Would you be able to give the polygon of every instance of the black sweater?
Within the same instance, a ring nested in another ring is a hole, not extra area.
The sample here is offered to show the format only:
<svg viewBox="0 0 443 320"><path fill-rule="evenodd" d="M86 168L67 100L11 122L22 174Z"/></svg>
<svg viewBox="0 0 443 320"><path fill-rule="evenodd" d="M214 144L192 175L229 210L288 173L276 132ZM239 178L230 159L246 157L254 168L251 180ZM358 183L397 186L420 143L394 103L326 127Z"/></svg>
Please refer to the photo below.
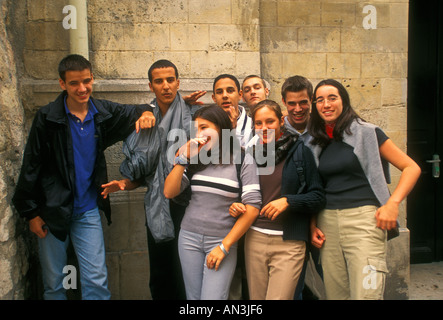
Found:
<svg viewBox="0 0 443 320"><path fill-rule="evenodd" d="M288 154L283 170L281 192L281 197L286 197L289 204L287 211L283 213L283 240L298 240L309 241L309 225L311 216L319 212L325 207L326 201L321 179L319 175L315 161L311 150L306 147L300 139L291 149ZM298 195L297 192L301 185L295 161L295 151L297 147L303 148L303 163L306 186L303 192Z"/></svg>

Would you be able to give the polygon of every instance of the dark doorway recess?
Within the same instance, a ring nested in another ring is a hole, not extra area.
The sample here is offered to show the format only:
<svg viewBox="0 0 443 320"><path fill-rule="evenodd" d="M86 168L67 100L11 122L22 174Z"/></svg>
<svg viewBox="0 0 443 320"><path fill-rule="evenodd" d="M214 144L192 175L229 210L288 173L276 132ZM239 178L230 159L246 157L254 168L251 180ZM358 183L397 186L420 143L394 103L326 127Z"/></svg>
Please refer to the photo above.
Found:
<svg viewBox="0 0 443 320"><path fill-rule="evenodd" d="M418 163L422 170L422 175L413 191L408 198L407 205L407 226L410 232L411 263L425 263L443 260L443 175L440 175L439 169L443 164L438 161L443 157L443 0L429 1L409 0L409 33L408 66L408 123L408 154Z"/></svg>

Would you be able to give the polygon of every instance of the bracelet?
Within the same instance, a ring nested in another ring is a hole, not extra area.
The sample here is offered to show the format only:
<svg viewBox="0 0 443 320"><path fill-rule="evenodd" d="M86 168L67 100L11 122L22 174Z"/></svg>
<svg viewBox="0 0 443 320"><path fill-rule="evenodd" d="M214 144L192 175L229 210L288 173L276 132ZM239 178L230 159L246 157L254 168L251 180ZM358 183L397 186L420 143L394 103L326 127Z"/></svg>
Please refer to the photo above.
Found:
<svg viewBox="0 0 443 320"><path fill-rule="evenodd" d="M189 164L189 160L182 154L178 155L180 156L175 157L174 161L174 165L178 164L183 166L187 166Z"/></svg>
<svg viewBox="0 0 443 320"><path fill-rule="evenodd" d="M221 250L222 250L225 255L225 256L229 255L229 253L225 248L222 242L219 246Z"/></svg>

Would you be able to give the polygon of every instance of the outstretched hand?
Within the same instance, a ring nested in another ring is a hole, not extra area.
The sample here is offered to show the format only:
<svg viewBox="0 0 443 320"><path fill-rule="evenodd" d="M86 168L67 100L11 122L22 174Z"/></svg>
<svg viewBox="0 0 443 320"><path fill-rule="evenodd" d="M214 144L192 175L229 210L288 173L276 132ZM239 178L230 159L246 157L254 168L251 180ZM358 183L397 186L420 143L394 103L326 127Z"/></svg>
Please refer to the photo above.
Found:
<svg viewBox="0 0 443 320"><path fill-rule="evenodd" d="M102 193L101 194L105 200L109 194L112 193L125 190L126 186L125 180L114 180L110 182L101 186L104 189Z"/></svg>
<svg viewBox="0 0 443 320"><path fill-rule="evenodd" d="M227 112L228 115L231 121L233 129L234 127L234 130L237 126L237 121L239 114L239 110L233 106L230 106L228 111Z"/></svg>
<svg viewBox="0 0 443 320"><path fill-rule="evenodd" d="M207 93L207 91L200 90L194 92L189 95L185 96L183 96L183 100L186 101L184 102L190 105L201 105L205 104L201 101L197 101Z"/></svg>

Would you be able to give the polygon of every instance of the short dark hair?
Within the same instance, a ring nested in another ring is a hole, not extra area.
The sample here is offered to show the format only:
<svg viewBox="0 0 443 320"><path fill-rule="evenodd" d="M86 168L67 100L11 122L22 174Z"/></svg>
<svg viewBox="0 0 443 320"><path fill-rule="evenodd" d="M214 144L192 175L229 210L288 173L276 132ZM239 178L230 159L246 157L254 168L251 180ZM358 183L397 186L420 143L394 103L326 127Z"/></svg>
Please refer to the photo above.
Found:
<svg viewBox="0 0 443 320"><path fill-rule="evenodd" d="M214 79L213 86L213 91L215 90L215 86L217 82L221 79L228 78L234 81L236 86L238 90L239 93L241 89L240 84L237 78L234 76L230 74L222 74L218 76Z"/></svg>
<svg viewBox="0 0 443 320"><path fill-rule="evenodd" d="M313 93L313 87L311 82L306 78L302 76L296 75L286 79L282 86L281 93L283 100L286 101L286 96L287 92L298 92L302 91L306 89L309 97L312 101Z"/></svg>
<svg viewBox="0 0 443 320"><path fill-rule="evenodd" d="M60 78L64 81L67 80L65 76L67 71L82 71L86 69L90 70L91 74L92 72L92 65L87 59L80 55L76 54L70 54L61 60L59 64L58 70Z"/></svg>
<svg viewBox="0 0 443 320"><path fill-rule="evenodd" d="M170 61L165 59L162 59L157 61L152 64L148 71L148 74L149 82L153 83L152 82L152 71L155 69L162 68L166 68L171 67L174 69L176 78L177 80L179 77L179 75L178 70L175 64Z"/></svg>
<svg viewBox="0 0 443 320"><path fill-rule="evenodd" d="M260 79L265 89L266 87L267 89L267 85L265 80L261 77L257 75L247 75L249 76L245 77L242 83L242 90L244 85L245 81L252 78L256 78Z"/></svg>

